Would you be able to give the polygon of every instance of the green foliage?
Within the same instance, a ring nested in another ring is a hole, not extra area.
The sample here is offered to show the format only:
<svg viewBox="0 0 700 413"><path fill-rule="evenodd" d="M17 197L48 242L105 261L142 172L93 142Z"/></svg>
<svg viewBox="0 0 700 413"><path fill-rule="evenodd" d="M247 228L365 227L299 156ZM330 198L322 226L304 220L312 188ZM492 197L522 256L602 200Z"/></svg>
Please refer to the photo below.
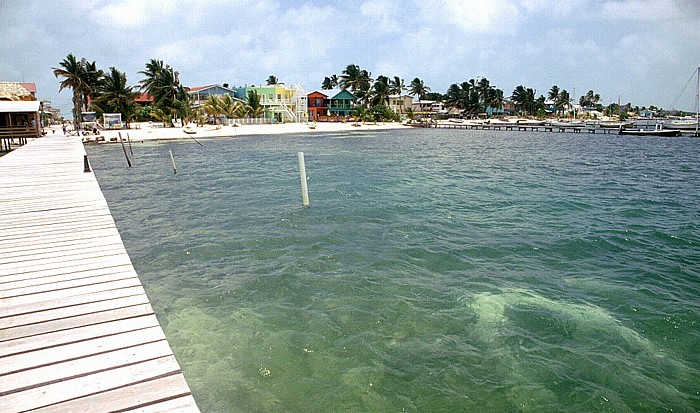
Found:
<svg viewBox="0 0 700 413"><path fill-rule="evenodd" d="M192 105L191 100L184 87L179 83L179 73L168 65L164 65L163 60L152 59L146 65L146 70L138 72L146 77L141 82L141 88L154 98L153 106L169 116L177 116L181 118L186 122L192 114ZM170 124L169 120L166 124Z"/></svg>
<svg viewBox="0 0 700 413"><path fill-rule="evenodd" d="M72 101L73 103L73 116L75 127L78 128L83 111L88 109L88 103L94 92L97 88L99 80L102 76L103 72L97 69L95 62L90 63L84 58L78 61L73 54L68 54L64 60L60 62L58 68L52 68L56 78L63 78L60 84L59 92L66 88L72 89L73 93Z"/></svg>
<svg viewBox="0 0 700 413"><path fill-rule="evenodd" d="M409 95L416 97L421 100L426 99L426 95L430 92L430 88L426 86L422 80L416 77L411 82L409 89ZM434 100L436 99L431 99Z"/></svg>

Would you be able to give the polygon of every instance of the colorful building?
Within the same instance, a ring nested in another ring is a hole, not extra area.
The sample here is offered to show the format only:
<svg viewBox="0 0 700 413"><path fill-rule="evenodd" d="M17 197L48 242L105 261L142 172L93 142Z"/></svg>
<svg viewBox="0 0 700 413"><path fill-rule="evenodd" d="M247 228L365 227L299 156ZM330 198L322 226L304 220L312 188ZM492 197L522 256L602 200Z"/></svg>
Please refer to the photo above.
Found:
<svg viewBox="0 0 700 413"><path fill-rule="evenodd" d="M259 86L245 86L236 89L235 97L242 100L247 100L249 92L256 91L260 98L260 102L263 107L264 117L279 122L304 122L308 120L308 99L305 91L300 85L286 85L281 82L275 85Z"/></svg>
<svg viewBox="0 0 700 413"><path fill-rule="evenodd" d="M314 91L307 96L308 104L308 112L309 120L318 121L323 117L326 117L328 114L328 110L329 100L327 95L318 91Z"/></svg>
<svg viewBox="0 0 700 413"><path fill-rule="evenodd" d="M339 116L350 116L352 111L355 107L356 97L350 92L346 90L342 90L329 99L329 103L328 110L332 115Z"/></svg>
<svg viewBox="0 0 700 413"><path fill-rule="evenodd" d="M202 104L211 96L222 96L229 95L237 100L241 100L236 97L236 90L227 87L227 85L223 86L216 84L211 84L213 85L200 86L188 88L188 93L192 98L194 107L198 107Z"/></svg>

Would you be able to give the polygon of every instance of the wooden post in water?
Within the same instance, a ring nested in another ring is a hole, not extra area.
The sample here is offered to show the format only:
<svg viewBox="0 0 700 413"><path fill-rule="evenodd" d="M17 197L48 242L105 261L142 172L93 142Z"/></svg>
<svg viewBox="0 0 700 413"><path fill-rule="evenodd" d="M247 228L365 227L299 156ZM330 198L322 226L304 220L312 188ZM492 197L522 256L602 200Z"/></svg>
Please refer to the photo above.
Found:
<svg viewBox="0 0 700 413"><path fill-rule="evenodd" d="M173 168L174 172L174 174L177 174L176 164L175 163L174 156L171 149L169 152Z"/></svg>
<svg viewBox="0 0 700 413"><path fill-rule="evenodd" d="M300 172L301 186L303 202L303 206L309 206L309 199L307 181L305 166L304 153L302 152L298 152L298 159Z"/></svg>
<svg viewBox="0 0 700 413"><path fill-rule="evenodd" d="M132 167L132 165L125 147L124 142L120 131L118 134L120 139L121 145L123 149L124 153L125 156L129 167Z"/></svg>
<svg viewBox="0 0 700 413"><path fill-rule="evenodd" d="M89 167L88 155L84 155L84 172L86 173L91 172L90 165Z"/></svg>
<svg viewBox="0 0 700 413"><path fill-rule="evenodd" d="M129 151L132 156L133 156L133 151L131 142L130 137L128 132L127 134L127 141L129 145Z"/></svg>

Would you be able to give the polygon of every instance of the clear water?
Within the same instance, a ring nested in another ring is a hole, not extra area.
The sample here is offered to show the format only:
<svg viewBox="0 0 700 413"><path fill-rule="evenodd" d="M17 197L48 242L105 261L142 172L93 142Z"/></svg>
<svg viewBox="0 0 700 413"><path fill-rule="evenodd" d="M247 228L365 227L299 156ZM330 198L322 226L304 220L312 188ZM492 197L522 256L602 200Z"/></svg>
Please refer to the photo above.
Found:
<svg viewBox="0 0 700 413"><path fill-rule="evenodd" d="M90 146L90 158L129 252L202 412L468 412L700 412L700 140L689 138L620 137L616 135L404 129L388 132L256 137L188 142L135 144L134 168L128 169L119 145ZM302 208L296 152L305 151L311 207ZM179 172L174 176L168 151L172 149Z"/></svg>

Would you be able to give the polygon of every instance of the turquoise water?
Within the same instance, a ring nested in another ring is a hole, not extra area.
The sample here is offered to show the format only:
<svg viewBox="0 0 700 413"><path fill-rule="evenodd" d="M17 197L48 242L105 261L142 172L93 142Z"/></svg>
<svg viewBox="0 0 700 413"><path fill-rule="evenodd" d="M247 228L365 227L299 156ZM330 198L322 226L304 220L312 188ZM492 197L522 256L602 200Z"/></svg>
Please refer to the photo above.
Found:
<svg viewBox="0 0 700 413"><path fill-rule="evenodd" d="M202 412L478 412L700 412L700 140L555 133L402 129L396 131L259 137L172 143L135 144L134 168L128 169L120 146L102 145L88 148L91 161L128 250ZM305 151L311 207L302 208L296 152ZM179 174L173 175L168 150L173 151Z"/></svg>

